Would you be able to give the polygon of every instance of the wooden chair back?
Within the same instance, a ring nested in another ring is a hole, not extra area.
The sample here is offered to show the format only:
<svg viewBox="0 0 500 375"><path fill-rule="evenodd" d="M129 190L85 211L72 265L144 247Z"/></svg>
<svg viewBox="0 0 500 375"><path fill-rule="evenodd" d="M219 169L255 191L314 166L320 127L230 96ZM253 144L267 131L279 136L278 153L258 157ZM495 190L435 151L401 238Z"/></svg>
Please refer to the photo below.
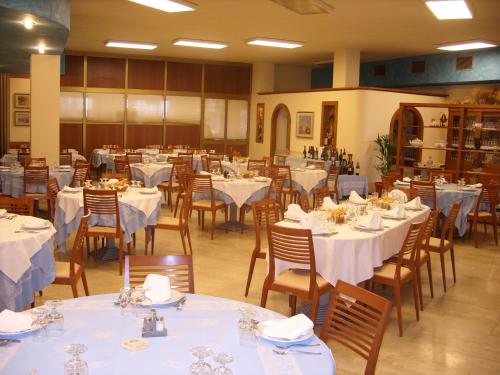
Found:
<svg viewBox="0 0 500 375"><path fill-rule="evenodd" d="M193 167L193 153L191 152L185 152L183 153L178 153L178 158L181 160L185 161L186 163L189 167L191 170Z"/></svg>
<svg viewBox="0 0 500 375"><path fill-rule="evenodd" d="M388 175L384 175L380 178L382 178L383 189L387 192L388 192L394 189L394 184L397 179L399 179L400 178L393 174L386 174Z"/></svg>
<svg viewBox="0 0 500 375"><path fill-rule="evenodd" d="M211 201L213 206L215 200L214 195L211 177L211 175L205 175L195 174L197 175L192 174L190 177L190 184L193 194L198 194L208 196Z"/></svg>
<svg viewBox="0 0 500 375"><path fill-rule="evenodd" d="M437 209L437 202L435 184L434 182L416 181L412 180L410 184L410 188L415 190L416 196L419 196L423 200L431 203L431 209Z"/></svg>
<svg viewBox="0 0 500 375"><path fill-rule="evenodd" d="M265 200L256 201L252 203L252 210L256 236L256 248L261 249L261 233L262 229L267 230L270 224L274 224L280 221L280 207L279 203L274 200L270 199L263 199Z"/></svg>
<svg viewBox="0 0 500 375"><path fill-rule="evenodd" d="M48 182L49 176L49 167L47 166L33 167L29 166L25 166L24 171L24 193L30 193L29 189L29 185L34 184L40 184L46 186Z"/></svg>
<svg viewBox="0 0 500 375"><path fill-rule="evenodd" d="M302 192L299 198L299 202L302 210L305 212L309 212L311 209L307 192Z"/></svg>
<svg viewBox="0 0 500 375"><path fill-rule="evenodd" d="M129 274L130 286L143 284L148 274L157 274L169 277L171 288L182 292L195 293L194 282L194 277L192 255L168 255L164 256L154 255L149 256L128 256Z"/></svg>
<svg viewBox="0 0 500 375"><path fill-rule="evenodd" d="M18 162L22 165L25 166L26 164L26 159L29 159L31 155L30 153L18 152L17 157Z"/></svg>
<svg viewBox="0 0 500 375"><path fill-rule="evenodd" d="M209 171L208 166L208 155L201 155L200 160L201 158L201 162L202 170L205 171Z"/></svg>
<svg viewBox="0 0 500 375"><path fill-rule="evenodd" d="M91 212L87 211L85 215L81 218L79 226L74 241L70 258L70 279L76 275L77 266L84 267L83 255L83 251L84 243L87 233Z"/></svg>
<svg viewBox="0 0 500 375"><path fill-rule="evenodd" d="M448 240L453 247L455 224L456 220L460 211L461 206L462 202L461 201L453 204L453 205L448 214L444 223L443 224L441 229L440 246L442 249L444 242L444 240Z"/></svg>
<svg viewBox="0 0 500 375"><path fill-rule="evenodd" d="M421 244L423 245L425 250L428 251L430 239L435 230L435 227L438 221L439 214L439 210L431 210L431 211L425 222L425 225L423 231ZM416 257L416 263L418 266L419 262L420 254L421 253L417 252Z"/></svg>
<svg viewBox="0 0 500 375"><path fill-rule="evenodd" d="M285 180L284 176L275 175L272 179L266 197L268 199L273 199L279 202L281 202L281 197Z"/></svg>
<svg viewBox="0 0 500 375"><path fill-rule="evenodd" d="M259 170L259 171L266 167L266 160L262 159L262 160L253 159L249 159L247 165L247 170Z"/></svg>
<svg viewBox="0 0 500 375"><path fill-rule="evenodd" d="M487 206L489 211L493 217L496 217L496 207L498 203L498 198L499 190L500 186L496 184L483 185L481 190L479 198L477 200L474 212L474 216L478 216L479 212L485 210L481 210L481 206Z"/></svg>
<svg viewBox="0 0 500 375"><path fill-rule="evenodd" d="M325 342L329 339L335 340L366 359L365 375L374 375L381 345L387 324L389 320L392 306L390 301L360 287L339 280L331 294L328 310L319 336Z"/></svg>
<svg viewBox="0 0 500 375"><path fill-rule="evenodd" d="M6 196L0 196L0 209L6 209L8 213L26 216L33 216L34 212L34 202L32 198L26 197L21 197L17 198Z"/></svg>
<svg viewBox="0 0 500 375"><path fill-rule="evenodd" d="M75 171L73 175L71 183L71 187L80 187L84 186L85 181L89 176L90 164L81 162L75 165Z"/></svg>
<svg viewBox="0 0 500 375"><path fill-rule="evenodd" d="M285 179L285 183L288 183L288 186L292 187L291 186L292 179L290 166L281 165L277 165L276 168L277 173L279 176L283 176Z"/></svg>
<svg viewBox="0 0 500 375"><path fill-rule="evenodd" d="M128 179L131 179L131 172L129 163L127 159L125 158L118 157L114 159L115 171L116 173L125 174L126 174Z"/></svg>
<svg viewBox="0 0 500 375"><path fill-rule="evenodd" d="M31 157L25 159L25 166L46 167L46 158L43 157L39 158L31 158Z"/></svg>
<svg viewBox="0 0 500 375"><path fill-rule="evenodd" d="M144 162L143 161L143 157L142 153L126 153L126 158L129 164L140 163Z"/></svg>
<svg viewBox="0 0 500 375"><path fill-rule="evenodd" d="M207 161L207 171L209 172L214 170L214 169L218 170L217 169L222 172L223 170L222 163L222 159L220 158L213 157L209 155Z"/></svg>
<svg viewBox="0 0 500 375"><path fill-rule="evenodd" d="M314 207L321 207L325 198L330 196L331 191L328 188L324 187L323 188L319 188L314 191L315 204L316 206ZM338 200L337 198L337 202L338 204Z"/></svg>
<svg viewBox="0 0 500 375"><path fill-rule="evenodd" d="M416 253L417 249L420 249L423 234L425 226L425 222L418 223L412 223L409 228L404 241L400 250L397 257L396 272L395 278L401 279L401 268L403 265L413 270L415 269L415 265Z"/></svg>
<svg viewBox="0 0 500 375"><path fill-rule="evenodd" d="M70 153L60 153L59 160L59 165L73 165L72 158L72 154Z"/></svg>
<svg viewBox="0 0 500 375"><path fill-rule="evenodd" d="M306 163L306 167L309 166L313 165L318 169L324 169L325 163L325 162L321 160L315 161L317 160L307 160Z"/></svg>
<svg viewBox="0 0 500 375"><path fill-rule="evenodd" d="M60 189L58 182L56 178L51 178L48 180L47 187L47 193L49 198L50 216L52 222L54 222L55 214L55 209L57 198L57 194L59 193Z"/></svg>
<svg viewBox="0 0 500 375"><path fill-rule="evenodd" d="M84 212L91 212L92 215L107 215L115 217L115 224L116 234L117 238L121 234L120 219L118 199L118 192L115 190L102 190L84 189L83 192L84 208Z"/></svg>

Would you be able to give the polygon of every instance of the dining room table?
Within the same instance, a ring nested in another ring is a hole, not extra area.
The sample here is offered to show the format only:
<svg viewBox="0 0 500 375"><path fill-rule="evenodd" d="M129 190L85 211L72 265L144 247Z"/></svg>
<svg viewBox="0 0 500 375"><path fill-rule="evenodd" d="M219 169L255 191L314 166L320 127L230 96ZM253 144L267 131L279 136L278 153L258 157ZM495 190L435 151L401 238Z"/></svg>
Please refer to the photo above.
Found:
<svg viewBox="0 0 500 375"><path fill-rule="evenodd" d="M53 282L55 277L55 266L53 252L53 244L56 231L53 225L49 222L36 217L5 213L0 218L0 311L7 309L14 311L21 311L34 300L34 293L42 290Z"/></svg>
<svg viewBox="0 0 500 375"><path fill-rule="evenodd" d="M307 194L311 194L313 190L314 190L323 186L328 173L323 169L311 166L304 168L296 167L291 169L292 186L301 193L306 192Z"/></svg>
<svg viewBox="0 0 500 375"><path fill-rule="evenodd" d="M157 161L150 163L136 163L130 164L131 175L133 180L143 181L145 187L150 188L154 187L163 182L169 180L172 169L172 164L170 164L165 161Z"/></svg>
<svg viewBox="0 0 500 375"><path fill-rule="evenodd" d="M17 161L18 161L18 157L17 154L19 150L15 149L10 149L7 154L3 155L0 161L3 165L9 166L13 164ZM77 151L78 150L72 149L68 149L68 153L70 153L72 158L72 164L74 164L77 160L81 161L86 162L86 158Z"/></svg>
<svg viewBox="0 0 500 375"><path fill-rule="evenodd" d="M2 193L16 197L24 196L24 167L0 167L0 180ZM74 172L74 168L52 167L49 168L49 178L56 178L61 189L65 186L70 186ZM47 186L43 184L35 184L29 186L29 192L46 193L47 191Z"/></svg>
<svg viewBox="0 0 500 375"><path fill-rule="evenodd" d="M123 313L119 305L113 303L117 300L118 294L105 294L64 300L57 310L64 316L64 331L59 335L50 336L44 340L34 340L29 332L19 336L20 342L14 342L2 347L0 354L0 373L7 375L34 374L62 374L65 362L72 357L63 350L67 344L83 344L88 350L79 357L88 365L88 373L93 375L106 374L134 375L142 373L161 374L189 374L191 365L199 360L190 351L195 347L206 346L214 353L229 353L234 359L225 365L233 374L248 375L262 374L285 375L334 375L336 371L335 361L330 349L312 332L309 338L301 342L315 347L295 348L318 354L310 355L292 352L277 355L278 348L274 345L289 346L290 344L268 340L258 335L253 342L241 340L238 321L241 317L241 308L253 309L258 321L284 319L282 315L272 311L237 301L217 297L195 294L185 294L186 300L181 311L176 308L177 302L156 307L156 315L164 318L168 336L146 338L143 350L128 350L126 342L141 340L142 319L133 313ZM204 359L213 368L220 365L210 356Z"/></svg>

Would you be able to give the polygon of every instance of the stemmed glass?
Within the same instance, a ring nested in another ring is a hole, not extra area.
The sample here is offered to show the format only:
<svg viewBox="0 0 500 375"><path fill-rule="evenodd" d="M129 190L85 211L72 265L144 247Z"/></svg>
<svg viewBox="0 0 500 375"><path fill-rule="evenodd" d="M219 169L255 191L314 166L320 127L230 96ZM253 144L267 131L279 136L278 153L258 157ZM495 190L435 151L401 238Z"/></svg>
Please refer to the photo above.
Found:
<svg viewBox="0 0 500 375"><path fill-rule="evenodd" d="M46 308L38 307L40 308L35 308L30 311L31 315L33 316L33 320L31 325L32 337L33 342L42 342L46 341L47 337L47 326L49 321L48 318L48 312Z"/></svg>
<svg viewBox="0 0 500 375"><path fill-rule="evenodd" d="M150 289L149 288L140 286L141 287L134 287L131 291L130 297L130 301L134 307L136 317L140 317L141 318L149 316L149 312L152 307L152 300L146 296L146 292Z"/></svg>
<svg viewBox="0 0 500 375"><path fill-rule="evenodd" d="M63 334L64 330L64 317L58 310L57 312L57 307L62 305L62 300L48 300L45 304L50 310L47 316L49 324L48 323L47 332L49 336L59 336Z"/></svg>
<svg viewBox="0 0 500 375"><path fill-rule="evenodd" d="M218 363L221 365L213 370L212 374L217 375L232 375L232 371L229 368L225 367L225 365L232 362L234 358L232 354L226 353L220 353L213 355L213 359Z"/></svg>
<svg viewBox="0 0 500 375"><path fill-rule="evenodd" d="M239 310L242 315L238 322L240 343L241 346L250 347L256 346L257 342L258 321L255 318L257 317L257 313L255 309L251 307L241 307Z"/></svg>
<svg viewBox="0 0 500 375"><path fill-rule="evenodd" d="M192 375L207 375L212 374L212 369L211 365L203 360L212 354L212 350L208 347L204 346L193 347L190 351L193 355L198 358L198 361L194 363L190 366L190 371Z"/></svg>
<svg viewBox="0 0 500 375"><path fill-rule="evenodd" d="M86 361L80 359L79 355L87 351L87 347L82 344L69 344L64 347L64 350L69 354L73 355L73 358L65 362L64 367L64 375L88 375L88 366Z"/></svg>

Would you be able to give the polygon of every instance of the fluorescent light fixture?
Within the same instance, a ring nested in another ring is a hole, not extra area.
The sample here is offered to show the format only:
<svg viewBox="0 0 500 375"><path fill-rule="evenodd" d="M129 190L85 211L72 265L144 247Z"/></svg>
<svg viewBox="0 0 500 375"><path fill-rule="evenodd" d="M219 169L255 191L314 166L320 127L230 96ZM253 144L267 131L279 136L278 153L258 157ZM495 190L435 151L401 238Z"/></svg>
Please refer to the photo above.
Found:
<svg viewBox="0 0 500 375"><path fill-rule="evenodd" d="M33 19L29 16L28 16L23 20L23 24L26 29L31 30L33 28L34 24Z"/></svg>
<svg viewBox="0 0 500 375"><path fill-rule="evenodd" d="M428 0L424 2L426 5L433 13L439 20L462 19L469 19L473 18L472 14L465 0Z"/></svg>
<svg viewBox="0 0 500 375"><path fill-rule="evenodd" d="M39 54L44 54L46 50L46 48L44 44L45 43L40 42L37 47Z"/></svg>
<svg viewBox="0 0 500 375"><path fill-rule="evenodd" d="M196 40L188 39L175 39L174 41L173 39L173 44L179 46L185 46L201 48L218 49L222 49L227 47L228 45L227 43L211 41Z"/></svg>
<svg viewBox="0 0 500 375"><path fill-rule="evenodd" d="M146 6L170 13L192 11L196 9L197 5L193 3L187 1L181 0L129 0L129 1Z"/></svg>
<svg viewBox="0 0 500 375"><path fill-rule="evenodd" d="M486 48L496 47L496 44L492 43L493 42L479 41L468 41L470 42L465 42L451 43L438 46L437 49L449 51L459 51Z"/></svg>
<svg viewBox="0 0 500 375"><path fill-rule="evenodd" d="M112 40L108 40L105 44L106 47L122 48L137 49L141 49L152 50L157 48L159 44L150 43L136 42L120 41Z"/></svg>
<svg viewBox="0 0 500 375"><path fill-rule="evenodd" d="M247 40L247 44L254 45L265 46L269 47L286 48L291 49L300 47L304 46L302 42L290 41L274 39L262 38L254 38L248 41Z"/></svg>

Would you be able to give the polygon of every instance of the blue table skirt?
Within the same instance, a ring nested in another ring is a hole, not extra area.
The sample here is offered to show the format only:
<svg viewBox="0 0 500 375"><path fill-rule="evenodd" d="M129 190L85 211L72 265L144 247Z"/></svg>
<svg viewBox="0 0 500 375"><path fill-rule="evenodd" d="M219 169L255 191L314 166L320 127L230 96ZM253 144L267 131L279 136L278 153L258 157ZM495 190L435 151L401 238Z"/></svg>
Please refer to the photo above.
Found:
<svg viewBox="0 0 500 375"><path fill-rule="evenodd" d="M308 342L322 344L318 347L306 348L311 351L320 351L323 355L302 355L298 354L278 355L272 352L274 345L264 340L260 340L255 347L240 347L237 323L241 315L237 309L249 305L236 301L199 295L189 295L183 310L179 311L171 307L157 309L158 315L165 317L168 333L168 337L148 338L149 348L142 351L129 351L121 348L120 343L127 339L140 337L141 320L131 315L121 315L119 307L112 304L117 295L100 295L64 301L60 309L64 316L65 331L61 337L51 337L44 343L33 342L29 336L22 339L22 343L3 347L0 353L0 373L7 375L27 374L36 369L40 375L63 374L64 363L71 357L63 351L64 345L71 343L82 343L88 347L88 351L81 356L88 364L91 375L184 374L189 374L189 366L197 360L188 350L196 346L205 345L211 347L214 351L233 354L235 360L227 366L237 375L254 375L258 374L287 375L305 374L310 375L335 375L335 363L327 346L314 335ZM252 306L260 313L257 319L263 320L282 317L271 311ZM214 368L216 364L211 357L206 359Z"/></svg>
<svg viewBox="0 0 500 375"><path fill-rule="evenodd" d="M53 254L53 238L49 239L38 252L31 257L32 267L23 274L20 280L16 283L2 272L0 272L0 311L4 309L9 309L15 311L22 311L24 306L32 303L34 299L34 293L42 290L53 282L55 278L55 266Z"/></svg>
<svg viewBox="0 0 500 375"><path fill-rule="evenodd" d="M1 191L5 194L10 195L14 197L19 197L24 195L24 172L17 173L5 172L0 172ZM50 178L56 178L61 189L65 186L70 184L73 176L73 172L49 172ZM47 189L46 185L34 184L28 185L29 192L36 193L46 193Z"/></svg>

